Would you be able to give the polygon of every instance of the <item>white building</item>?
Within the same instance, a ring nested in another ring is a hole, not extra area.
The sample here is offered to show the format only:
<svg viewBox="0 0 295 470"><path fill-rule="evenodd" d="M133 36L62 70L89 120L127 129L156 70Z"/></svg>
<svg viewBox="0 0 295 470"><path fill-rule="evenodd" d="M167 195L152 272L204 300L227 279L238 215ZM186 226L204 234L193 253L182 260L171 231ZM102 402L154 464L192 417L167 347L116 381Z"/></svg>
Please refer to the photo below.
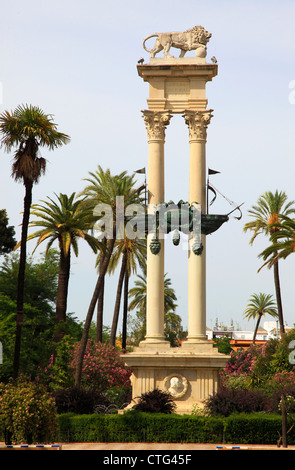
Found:
<svg viewBox="0 0 295 470"><path fill-rule="evenodd" d="M232 320L230 325L225 325L222 323L218 324L217 320L213 329L207 327L206 332L208 340L212 340L213 336L216 337L228 336L232 339L239 340L251 341L253 338L254 330L245 330L235 329ZM278 321L266 321L263 323L263 327L259 327L256 337L256 341L266 341L270 339L279 337L280 335L279 326ZM285 327L287 332L290 328L286 325Z"/></svg>

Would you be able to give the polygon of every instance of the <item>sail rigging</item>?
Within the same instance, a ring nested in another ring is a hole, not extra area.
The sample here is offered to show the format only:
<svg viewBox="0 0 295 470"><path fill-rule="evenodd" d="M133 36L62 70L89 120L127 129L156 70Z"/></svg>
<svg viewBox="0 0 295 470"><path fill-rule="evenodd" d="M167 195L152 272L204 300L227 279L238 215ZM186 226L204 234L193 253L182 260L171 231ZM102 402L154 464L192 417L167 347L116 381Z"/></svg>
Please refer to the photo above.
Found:
<svg viewBox="0 0 295 470"><path fill-rule="evenodd" d="M217 193L221 195L234 209L227 214L228 215L229 215L237 210L239 211L239 216L238 216L233 217L239 221L242 217L242 212L240 208L244 203L240 204L238 204L230 199L226 196L211 183L211 181L209 184L209 175L214 174L220 173L219 171L208 169L207 191L207 215L209 212L209 204L210 206L215 202L215 201L217 197ZM210 205L209 203L209 199L208 194L209 191L213 192L213 198L210 202Z"/></svg>

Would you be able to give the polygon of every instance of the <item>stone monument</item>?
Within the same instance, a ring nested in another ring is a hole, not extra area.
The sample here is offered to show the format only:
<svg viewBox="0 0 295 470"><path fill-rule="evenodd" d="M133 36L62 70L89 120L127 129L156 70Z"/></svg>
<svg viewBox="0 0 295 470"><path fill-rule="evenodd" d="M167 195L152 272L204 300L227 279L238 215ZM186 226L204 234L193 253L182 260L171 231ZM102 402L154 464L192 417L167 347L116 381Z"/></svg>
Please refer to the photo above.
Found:
<svg viewBox="0 0 295 470"><path fill-rule="evenodd" d="M211 109L207 109L206 83L216 77L218 67L216 59L212 58L211 63L206 62L207 44L211 36L203 27L197 26L183 33L174 32L151 35L144 40L143 46L150 54L150 61L146 64L141 60L137 66L139 76L149 85L148 109L141 112L146 126L149 152L148 161L148 216L153 216L157 207L165 205L164 182L164 154L165 130L175 113L182 114L188 129L190 148L188 208L193 208L195 203L200 211L200 240L197 251L194 247L195 237L191 232L188 238L188 337L179 348L172 348L164 337L164 237L157 238L158 247L155 251L155 233L147 230L147 292L146 337L134 351L124 355L124 360L132 369L132 396L134 400L142 394L157 388L169 391L175 400L177 413L190 413L194 404L200 404L219 388L219 371L227 364L228 356L218 353L206 336L206 234L213 232L229 218L227 216L206 214L206 149L207 129L213 114ZM170 53L172 47L180 49L180 58L174 58ZM153 49L147 49L146 44L152 37L156 37ZM195 57L184 57L186 51L195 51ZM163 50L164 57L154 57Z"/></svg>

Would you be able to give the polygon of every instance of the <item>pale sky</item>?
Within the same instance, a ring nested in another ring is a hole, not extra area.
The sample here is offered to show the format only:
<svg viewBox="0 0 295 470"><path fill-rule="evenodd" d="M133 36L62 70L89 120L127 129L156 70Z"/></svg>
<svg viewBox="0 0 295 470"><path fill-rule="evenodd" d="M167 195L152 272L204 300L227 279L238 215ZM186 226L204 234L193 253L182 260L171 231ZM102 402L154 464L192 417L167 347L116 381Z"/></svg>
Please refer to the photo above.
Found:
<svg viewBox="0 0 295 470"><path fill-rule="evenodd" d="M146 130L141 114L141 109L147 109L148 85L138 76L136 65L141 56L148 62L149 57L142 47L143 38L155 32L182 31L201 24L212 34L208 47L208 62L213 55L218 59L218 75L207 86L208 107L215 111L208 129L207 166L221 172L210 180L222 193L238 204L244 202L242 221L232 219L207 240L207 325L212 328L216 318L225 323L231 319L246 329L253 325L242 318L250 295L260 292L275 294L272 272L266 269L257 274L261 261L256 257L267 245L267 238L262 238L249 247L250 235L243 232L243 226L249 219L247 212L264 191L283 190L291 200L295 199L294 171L295 167L295 106L294 102L295 58L294 1L248 0L208 0L156 1L129 0L121 1L63 0L47 2L14 0L14 2L2 2L0 24L0 112L14 109L17 105L26 103L42 107L44 112L53 114L59 130L72 136L70 144L53 152L42 151L42 155L48 160L47 171L33 191L33 203L59 192L70 194L81 191L85 185L84 178L99 165L115 174L125 170L130 173L147 165L148 149ZM175 115L167 129L165 150L166 178L166 201L188 200L188 163L189 155L188 130L182 117ZM72 270L70 282L68 307L80 320L84 320L96 281L95 257L81 240L79 258L72 257ZM16 226L18 240L25 187L11 179L11 157L0 149L0 207L7 210L10 224ZM176 291L179 306L177 312L187 327L187 252L166 242L166 269ZM291 327L295 321L294 300L295 255L280 264L282 295L285 320ZM111 324L116 288L116 277L108 279L104 324ZM226 213L233 209L221 196L209 212ZM33 240L28 246L31 253L35 245ZM139 184L143 182L143 175L138 175Z"/></svg>

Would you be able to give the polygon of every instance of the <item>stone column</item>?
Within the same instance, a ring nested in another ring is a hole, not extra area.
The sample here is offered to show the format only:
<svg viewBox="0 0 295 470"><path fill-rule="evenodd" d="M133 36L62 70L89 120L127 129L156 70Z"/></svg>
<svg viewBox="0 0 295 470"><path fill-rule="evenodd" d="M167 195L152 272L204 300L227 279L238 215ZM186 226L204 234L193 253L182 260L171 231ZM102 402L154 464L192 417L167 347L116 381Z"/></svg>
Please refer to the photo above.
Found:
<svg viewBox="0 0 295 470"><path fill-rule="evenodd" d="M148 172L148 213L154 213L154 205L164 202L164 154L165 128L169 124L171 116L170 111L156 111L144 110L143 115L147 130L149 149ZM147 301L146 324L146 335L144 343L161 343L166 344L164 337L164 240L160 239L161 247L159 254L152 254L149 247L153 235L152 233L147 235Z"/></svg>
<svg viewBox="0 0 295 470"><path fill-rule="evenodd" d="M207 340L206 331L206 237L202 235L201 240L204 249L200 255L196 255L192 250L192 246L194 242L193 236L189 241L188 270L188 334L187 343L198 343ZM197 202L201 204L201 213L206 213L206 155L205 151L206 141L207 127L212 116L212 110L197 111L187 110L184 114L185 121L189 128L190 155L189 176L189 203Z"/></svg>

